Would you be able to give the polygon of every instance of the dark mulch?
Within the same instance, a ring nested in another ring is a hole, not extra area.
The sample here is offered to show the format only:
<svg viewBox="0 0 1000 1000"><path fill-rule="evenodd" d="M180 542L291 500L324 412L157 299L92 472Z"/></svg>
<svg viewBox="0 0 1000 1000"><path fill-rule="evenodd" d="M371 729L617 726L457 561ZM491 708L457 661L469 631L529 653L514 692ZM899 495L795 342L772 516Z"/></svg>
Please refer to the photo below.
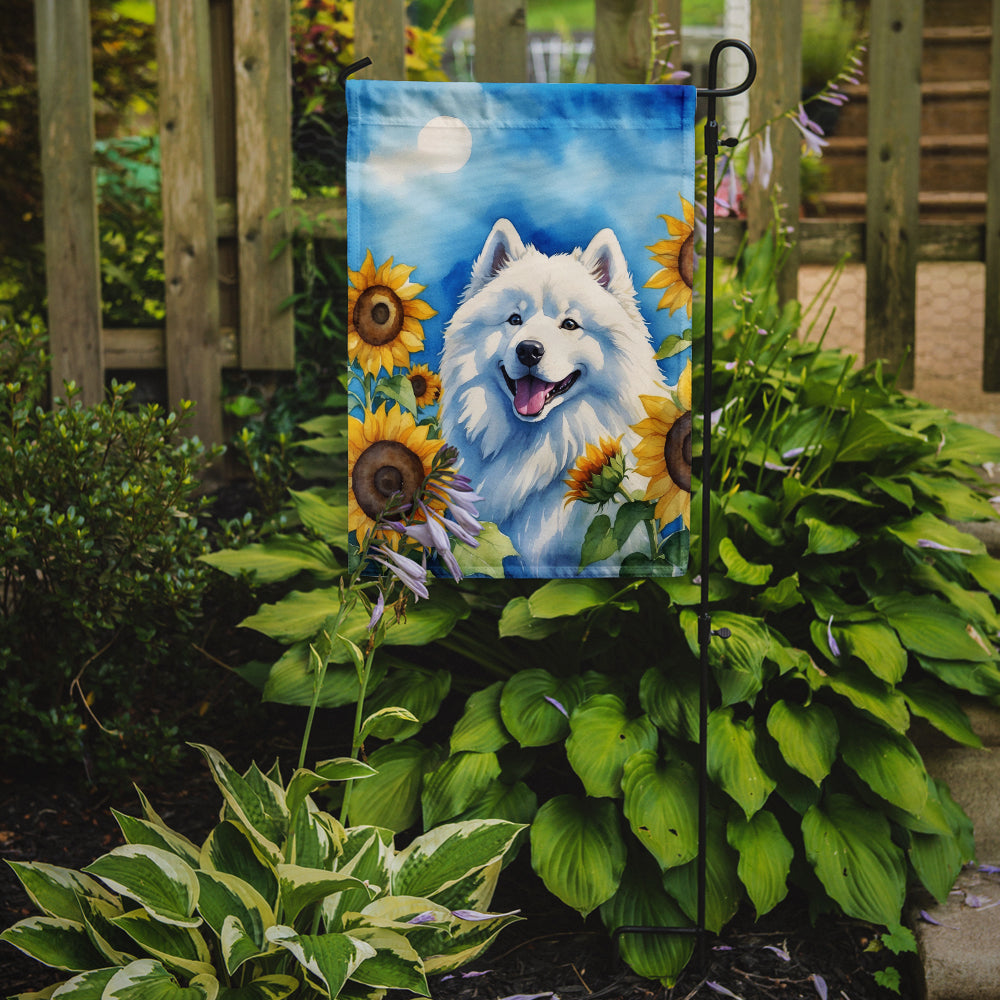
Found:
<svg viewBox="0 0 1000 1000"><path fill-rule="evenodd" d="M874 984L873 973L891 963L903 972L902 997L918 993L904 963L884 952L866 951L873 938L871 929L857 922L825 917L813 928L800 901L787 902L755 926L750 916L742 913L719 938L706 941L706 968L687 970L672 991L635 975L617 959L595 916L584 922L545 892L522 855L502 876L494 907L501 910L520 908L526 919L503 932L493 947L469 968L449 978L431 977L434 1000L495 1000L516 995L625 1000L685 1000L726 996L725 990L745 1000L785 1000L822 997L824 985L830 1000L886 1000L893 995ZM110 807L136 815L139 811L135 796L124 791L109 797L59 776L6 776L0 779L0 859L37 860L78 869L122 841ZM149 794L154 806L167 823L195 839L205 836L216 818L220 799L205 767L192 752L192 767ZM61 978L5 944L0 944L0 996L42 987ZM0 928L32 914L31 906L8 866L0 865ZM220 748L238 762L245 758L240 745L220 740ZM277 742L290 746L291 731Z"/></svg>

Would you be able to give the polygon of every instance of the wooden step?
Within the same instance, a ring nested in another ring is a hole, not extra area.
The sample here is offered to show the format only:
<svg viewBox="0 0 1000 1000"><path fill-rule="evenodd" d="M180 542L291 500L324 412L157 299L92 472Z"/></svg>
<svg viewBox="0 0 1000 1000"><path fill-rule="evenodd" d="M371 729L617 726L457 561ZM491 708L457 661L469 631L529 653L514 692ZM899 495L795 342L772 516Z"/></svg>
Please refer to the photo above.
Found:
<svg viewBox="0 0 1000 1000"><path fill-rule="evenodd" d="M990 75L990 51L992 32L989 25L964 26L942 26L926 28L923 33L923 52L921 64L921 78L926 83L966 80L988 80Z"/></svg>
<svg viewBox="0 0 1000 1000"><path fill-rule="evenodd" d="M989 98L989 79L967 81L935 81L922 84L921 135L945 135L959 130L964 134L988 132ZM865 83L845 89L850 101L842 108L835 134L839 136L867 135L869 86Z"/></svg>
<svg viewBox="0 0 1000 1000"><path fill-rule="evenodd" d="M981 223L985 217L986 201L986 192L919 192L919 213L922 220L943 220ZM828 192L815 198L825 217L860 220L864 220L866 216L867 196L863 191L849 192Z"/></svg>

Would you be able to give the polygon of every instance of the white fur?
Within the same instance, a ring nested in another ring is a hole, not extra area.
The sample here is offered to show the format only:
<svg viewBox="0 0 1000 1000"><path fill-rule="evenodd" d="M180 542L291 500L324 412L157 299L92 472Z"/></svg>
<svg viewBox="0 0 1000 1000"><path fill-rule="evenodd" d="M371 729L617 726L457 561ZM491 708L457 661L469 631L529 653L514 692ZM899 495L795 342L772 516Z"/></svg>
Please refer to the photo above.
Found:
<svg viewBox="0 0 1000 1000"><path fill-rule="evenodd" d="M576 501L565 507L566 480L577 458L602 437L625 435L622 444L628 450L637 438L629 428L645 416L638 395L655 393L662 379L621 247L611 229L601 230L584 250L548 256L523 243L510 221L499 219L472 268L471 280L445 331L441 369L442 389L441 422L445 439L460 450L462 469L482 496L480 517L498 524L524 558L523 575L576 575L586 528L597 511L596 506ZM519 413L505 372L514 381L528 375L561 387L578 372L570 387L552 397L537 414L538 389ZM588 566L581 575L617 575L617 559ZM633 477L627 484L632 489L644 484Z"/></svg>

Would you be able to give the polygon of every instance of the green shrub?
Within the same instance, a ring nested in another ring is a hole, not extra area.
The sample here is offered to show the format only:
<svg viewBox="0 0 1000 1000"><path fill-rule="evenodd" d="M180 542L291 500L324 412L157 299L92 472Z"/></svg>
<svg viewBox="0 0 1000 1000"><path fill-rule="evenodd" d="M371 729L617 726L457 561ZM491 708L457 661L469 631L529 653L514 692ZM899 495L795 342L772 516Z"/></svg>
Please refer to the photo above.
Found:
<svg viewBox="0 0 1000 1000"><path fill-rule="evenodd" d="M40 325L0 324L0 588L0 670L3 674L0 738L5 758L62 764L82 757L94 773L125 768L130 761L176 753L176 734L166 714L159 714L158 697L191 661L188 638L197 623L207 576L197 557L207 550L206 533L197 520L205 502L193 499L208 455L204 446L184 433L188 404L178 414L165 414L156 406L129 408L130 386L113 384L105 402L83 407L74 386L50 409L43 408L45 366Z"/></svg>
<svg viewBox="0 0 1000 1000"><path fill-rule="evenodd" d="M388 830L361 826L346 828L312 801L311 794L329 783L370 778L373 769L353 759L339 758L296 770L286 787L276 766L265 774L255 765L241 775L216 751L202 746L225 804L220 820L201 846L168 827L141 795L144 819L115 813L126 842L79 872L47 864L16 862L10 865L41 913L5 929L1 938L52 968L73 974L58 991L66 996L227 998L231 1000L331 997L380 999L391 988L428 997L427 974L450 971L477 957L505 926L518 919L515 913L487 913L504 857L522 828L506 822L451 824L397 849Z"/></svg>

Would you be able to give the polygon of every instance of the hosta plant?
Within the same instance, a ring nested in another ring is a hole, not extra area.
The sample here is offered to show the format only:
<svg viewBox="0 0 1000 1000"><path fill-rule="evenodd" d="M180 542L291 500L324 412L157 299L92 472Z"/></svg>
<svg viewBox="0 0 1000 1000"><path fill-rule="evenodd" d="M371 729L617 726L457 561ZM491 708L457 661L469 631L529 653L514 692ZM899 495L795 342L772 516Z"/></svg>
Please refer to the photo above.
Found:
<svg viewBox="0 0 1000 1000"><path fill-rule="evenodd" d="M391 831L373 826L346 827L317 807L311 795L330 782L369 779L374 770L353 758L339 758L296 770L286 785L275 767L266 773L254 765L241 775L215 750L201 746L224 802L220 820L200 846L167 826L141 794L142 819L115 813L126 841L79 872L43 863L10 863L40 913L6 929L0 938L67 976L58 987L37 995L83 1000L275 1000L286 997L380 998L393 988L428 997L427 975L454 969L478 955L517 914L487 912L502 862L522 827L500 820L446 824L397 850Z"/></svg>

